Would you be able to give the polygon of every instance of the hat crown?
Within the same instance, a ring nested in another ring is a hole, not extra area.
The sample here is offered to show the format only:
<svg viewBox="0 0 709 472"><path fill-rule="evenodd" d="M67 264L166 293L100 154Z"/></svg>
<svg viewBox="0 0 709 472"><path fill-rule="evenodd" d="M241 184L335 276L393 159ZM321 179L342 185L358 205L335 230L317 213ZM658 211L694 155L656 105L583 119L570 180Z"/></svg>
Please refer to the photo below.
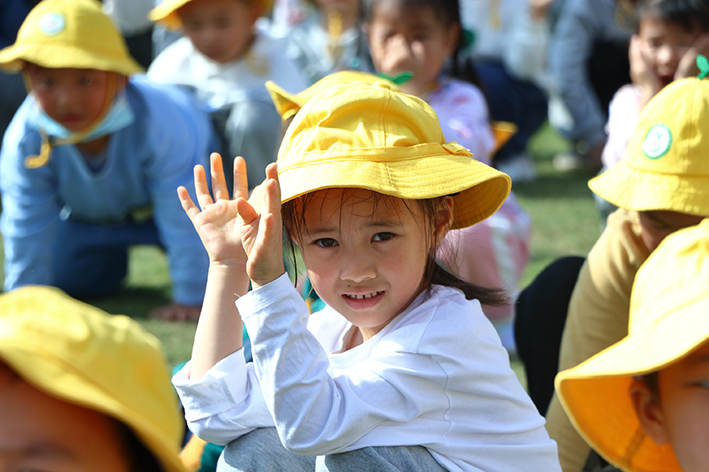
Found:
<svg viewBox="0 0 709 472"><path fill-rule="evenodd" d="M352 154L352 150L378 149L384 158L383 150L390 148L409 148L417 145L435 143L441 145L445 142L436 114L424 101L416 97L393 91L384 83L367 84L362 82L350 82L329 87L305 103L290 126L278 154L279 163L288 164L310 153L316 152L346 150Z"/></svg>
<svg viewBox="0 0 709 472"><path fill-rule="evenodd" d="M666 238L650 256L638 272L634 282L631 296L629 330L630 334L661 322L673 314L699 302L706 304L709 310L709 219L704 219L699 225L679 231ZM673 267L681 267L682 270L672 270Z"/></svg>
<svg viewBox="0 0 709 472"><path fill-rule="evenodd" d="M644 108L634 134L628 144L624 157L631 168L646 172L691 176L709 176L709 159L697 158L709 154L709 133L705 130L709 124L709 81L689 78L673 82L652 99Z"/></svg>

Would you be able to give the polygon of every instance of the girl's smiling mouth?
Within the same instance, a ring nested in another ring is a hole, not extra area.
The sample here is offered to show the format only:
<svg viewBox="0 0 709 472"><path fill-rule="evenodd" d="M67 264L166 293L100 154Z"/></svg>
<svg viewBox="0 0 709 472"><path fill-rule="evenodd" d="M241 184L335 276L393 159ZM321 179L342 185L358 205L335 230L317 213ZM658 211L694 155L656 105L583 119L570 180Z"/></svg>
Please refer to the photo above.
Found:
<svg viewBox="0 0 709 472"><path fill-rule="evenodd" d="M361 294L342 294L342 299L346 302L349 307L356 309L367 309L376 305L384 295L385 291L377 291Z"/></svg>

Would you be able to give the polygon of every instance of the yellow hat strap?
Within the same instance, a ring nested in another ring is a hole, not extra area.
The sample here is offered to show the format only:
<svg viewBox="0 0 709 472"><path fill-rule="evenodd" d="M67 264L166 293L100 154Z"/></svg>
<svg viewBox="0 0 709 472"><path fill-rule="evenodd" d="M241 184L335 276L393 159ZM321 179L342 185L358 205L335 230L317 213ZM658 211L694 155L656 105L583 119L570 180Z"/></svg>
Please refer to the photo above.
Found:
<svg viewBox="0 0 709 472"><path fill-rule="evenodd" d="M49 136L40 130L42 141L39 155L29 155L25 160L25 166L30 169L39 168L44 166L49 162L53 148L59 145L73 144L78 143L91 134L95 128L99 125L108 113L116 96L117 90L117 73L110 72L108 75L108 85L103 105L101 111L95 120L83 131L73 134L69 137L65 138L57 138ZM22 74L29 91L32 91L31 82L27 73L24 69ZM35 101L37 99L35 93ZM38 102L36 106L40 106Z"/></svg>

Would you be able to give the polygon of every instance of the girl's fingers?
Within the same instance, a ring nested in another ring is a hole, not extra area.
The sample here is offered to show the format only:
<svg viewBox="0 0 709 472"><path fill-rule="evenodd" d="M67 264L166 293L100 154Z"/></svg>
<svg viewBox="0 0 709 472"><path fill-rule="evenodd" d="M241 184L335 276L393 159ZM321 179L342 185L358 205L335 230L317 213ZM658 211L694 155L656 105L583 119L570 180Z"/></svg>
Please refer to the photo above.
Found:
<svg viewBox="0 0 709 472"><path fill-rule="evenodd" d="M195 189L200 208L203 210L210 205L214 203L209 191L209 188L207 184L205 171L202 165L197 165L194 169L194 177Z"/></svg>
<svg viewBox="0 0 709 472"><path fill-rule="evenodd" d="M229 198L228 190L226 184L221 155L218 153L212 153L210 156L211 176L212 184L212 189L214 193L214 199L219 200L223 199L228 200Z"/></svg>
<svg viewBox="0 0 709 472"><path fill-rule="evenodd" d="M183 209L191 220L193 221L195 216L199 214L200 210L196 206L192 200L187 190L184 186L180 186L177 190L179 200L180 200Z"/></svg>
<svg viewBox="0 0 709 472"><path fill-rule="evenodd" d="M248 200L248 183L245 160L240 155L234 159L234 182L233 195L235 199L240 197Z"/></svg>
<svg viewBox="0 0 709 472"><path fill-rule="evenodd" d="M246 225L250 225L259 217L259 213L243 198L238 198L236 201L236 208L239 215L243 221Z"/></svg>

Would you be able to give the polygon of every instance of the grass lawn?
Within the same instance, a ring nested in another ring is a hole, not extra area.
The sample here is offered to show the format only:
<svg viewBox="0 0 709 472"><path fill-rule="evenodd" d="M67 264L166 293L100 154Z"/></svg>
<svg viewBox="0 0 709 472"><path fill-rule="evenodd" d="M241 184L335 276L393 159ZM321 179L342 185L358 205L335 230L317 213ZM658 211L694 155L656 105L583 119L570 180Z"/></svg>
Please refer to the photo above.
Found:
<svg viewBox="0 0 709 472"><path fill-rule="evenodd" d="M585 174L560 175L552 170L551 159L557 152L565 150L568 144L546 126L534 138L530 145L540 175L537 182L515 186L514 190L523 208L529 212L533 220L531 261L524 275L523 286L530 282L540 270L557 257L571 254L586 255L599 235L599 221L590 191L586 185L589 175ZM170 287L165 255L155 247L134 247L130 254L130 273L125 289L118 295L89 301L110 313L126 314L137 319L163 342L168 360L172 365L189 359L195 328L195 323L168 323L148 319L148 313L153 309L169 302ZM514 366L520 374L519 364L514 362Z"/></svg>

